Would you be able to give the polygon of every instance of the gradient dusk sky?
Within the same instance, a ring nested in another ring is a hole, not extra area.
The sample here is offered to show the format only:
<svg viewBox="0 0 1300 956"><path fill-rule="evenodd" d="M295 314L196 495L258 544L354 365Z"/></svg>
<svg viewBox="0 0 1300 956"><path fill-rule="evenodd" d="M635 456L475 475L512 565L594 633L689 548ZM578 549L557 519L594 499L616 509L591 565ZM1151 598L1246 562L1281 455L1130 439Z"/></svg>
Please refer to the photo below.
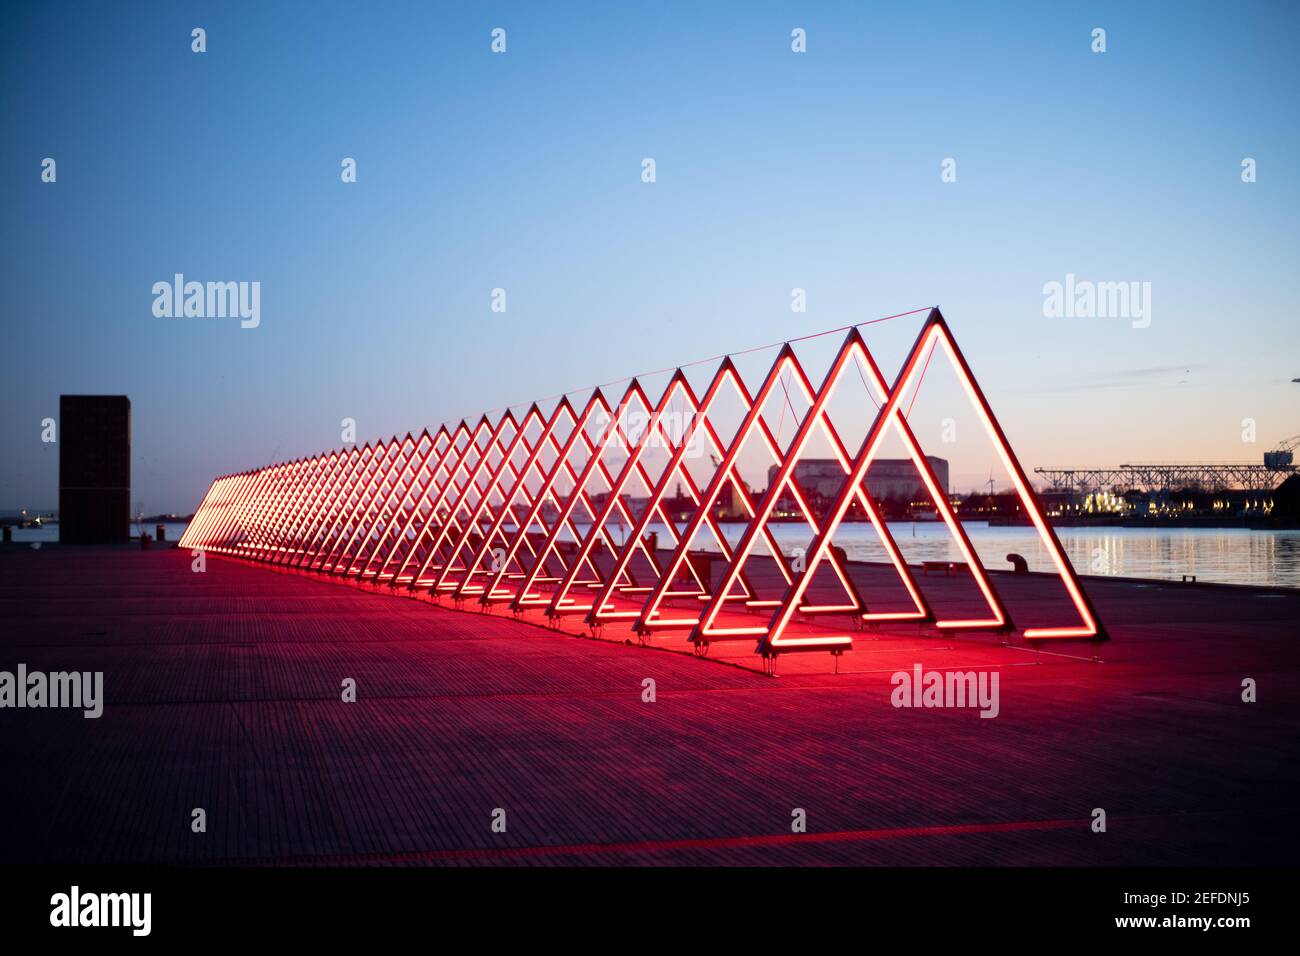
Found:
<svg viewBox="0 0 1300 956"><path fill-rule="evenodd" d="M307 3L5 4L3 12L3 391L0 509L55 506L58 452L41 442L41 419L57 416L60 393L127 393L133 402L133 509L189 512L212 476L338 446L341 418L356 418L360 440L407 432L537 396L925 306L940 304L1026 467L1194 459L1259 460L1265 449L1300 431L1300 328L1295 309L1300 163L1296 3L734 3L311 4ZM151 287L179 272L197 280L261 282L261 324L154 317ZM1078 279L1151 283L1151 320L1044 317L1043 285ZM985 459L955 456L954 488L979 479ZM206 28L208 52L191 53L191 28ZM492 288L508 289L508 312L490 311ZM357 159L357 183L340 182L342 158ZM489 51L492 28L507 30L507 53ZM806 29L808 53L791 53L793 28ZM793 287L807 289L808 311L791 311ZM57 160L57 183L41 182L43 158ZM656 159L657 182L641 182L642 158ZM1107 52L1091 52L1093 28L1106 29ZM941 162L956 159L957 182L941 182ZM1258 182L1241 181L1245 157L1257 161ZM1255 420L1258 441L1243 443L1243 419Z"/></svg>

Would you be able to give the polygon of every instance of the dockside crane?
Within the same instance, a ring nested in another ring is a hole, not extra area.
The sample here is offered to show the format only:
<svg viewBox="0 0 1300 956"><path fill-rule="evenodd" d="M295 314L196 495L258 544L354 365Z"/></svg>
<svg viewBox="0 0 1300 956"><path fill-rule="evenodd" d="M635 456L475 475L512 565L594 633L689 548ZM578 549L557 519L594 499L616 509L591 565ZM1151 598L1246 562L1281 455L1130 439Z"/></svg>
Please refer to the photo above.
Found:
<svg viewBox="0 0 1300 956"><path fill-rule="evenodd" d="M1273 449L1264 453L1264 467L1279 471L1294 471L1294 450L1300 446L1300 434L1283 441Z"/></svg>

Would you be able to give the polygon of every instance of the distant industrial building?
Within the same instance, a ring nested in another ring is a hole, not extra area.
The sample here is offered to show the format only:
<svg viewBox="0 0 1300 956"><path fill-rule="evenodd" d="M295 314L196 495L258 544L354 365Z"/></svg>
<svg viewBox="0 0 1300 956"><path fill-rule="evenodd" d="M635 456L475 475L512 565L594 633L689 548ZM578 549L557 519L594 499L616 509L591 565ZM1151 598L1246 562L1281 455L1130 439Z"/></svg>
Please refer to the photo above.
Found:
<svg viewBox="0 0 1300 956"><path fill-rule="evenodd" d="M874 500L880 502L892 499L903 501L930 500L916 465L911 459L878 459L869 464L866 482L869 493ZM833 459L804 459L797 462L794 469L794 478L802 492L822 501L833 499L839 493L846 474L839 462ZM949 465L946 459L930 456L926 456L944 494L948 495ZM773 465L768 472L769 488L776 477L777 468Z"/></svg>
<svg viewBox="0 0 1300 956"><path fill-rule="evenodd" d="M1036 468L1034 472L1048 482L1041 495L1054 519L1116 518L1137 520L1158 519L1271 519L1275 516L1275 490L1296 476L1295 453L1300 447L1300 436L1292 436L1263 454L1263 463L1227 462L1129 464L1097 468Z"/></svg>
<svg viewBox="0 0 1300 956"><path fill-rule="evenodd" d="M60 399L58 442L59 448L59 525L61 542L79 544L102 543L124 543L129 540L131 423L129 398L124 396L62 395Z"/></svg>
<svg viewBox="0 0 1300 956"><path fill-rule="evenodd" d="M1047 481L1048 493L1085 495L1098 492L1117 494L1135 491L1163 493L1193 490L1207 492L1240 489L1250 491L1271 491L1296 472L1293 455L1300 446L1300 436L1292 436L1263 454L1263 464L1244 462L1122 464L1117 467L1067 468L1035 468L1035 472Z"/></svg>

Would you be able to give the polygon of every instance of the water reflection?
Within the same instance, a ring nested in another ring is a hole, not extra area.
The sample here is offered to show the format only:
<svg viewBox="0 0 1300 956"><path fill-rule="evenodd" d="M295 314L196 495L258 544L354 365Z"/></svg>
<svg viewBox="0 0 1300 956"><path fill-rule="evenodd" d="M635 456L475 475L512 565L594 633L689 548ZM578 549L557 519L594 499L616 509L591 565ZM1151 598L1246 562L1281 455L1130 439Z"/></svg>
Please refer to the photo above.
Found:
<svg viewBox="0 0 1300 956"><path fill-rule="evenodd" d="M1057 533L1072 563L1081 574L1107 575L1179 580L1185 573L1203 581L1270 586L1300 587L1300 531L1275 531L1240 529L1153 529L1109 527L1105 528L1060 528ZM1008 569L1007 553L1022 554L1032 570L1051 571L1051 561L1036 532L1030 527L992 527L982 523L969 523L966 530L986 567ZM890 523L890 529L910 564L926 560L960 560L960 552L944 526L936 522ZM881 561L887 557L869 524L851 524L840 527L835 538L851 559ZM786 550L809 545L808 529L795 524L773 525L776 538ZM730 541L735 541L743 530L743 525L724 526Z"/></svg>
<svg viewBox="0 0 1300 956"><path fill-rule="evenodd" d="M1179 580L1185 573L1203 581L1270 586L1300 587L1300 530L1090 528L1066 527L1057 532L1075 568L1082 574ZM972 522L965 527L986 567L1008 569L1007 553L1022 554L1032 570L1051 570L1051 562L1036 533L1029 527L995 527ZM890 528L909 564L929 560L960 560L959 550L943 525L937 522L891 523ZM869 524L855 523L841 526L835 540L853 560L885 561L885 553ZM772 525L775 537L787 553L808 546L811 537L806 526L793 523ZM58 541L57 525L38 529L14 529L14 541ZM744 524L723 524L723 529L731 543L739 540ZM168 523L167 536L172 541L179 540L185 525ZM698 547L715 551L717 547L706 533L697 540ZM659 533L660 548L671 542L665 527L652 525ZM613 536L621 541L622 537L614 527Z"/></svg>

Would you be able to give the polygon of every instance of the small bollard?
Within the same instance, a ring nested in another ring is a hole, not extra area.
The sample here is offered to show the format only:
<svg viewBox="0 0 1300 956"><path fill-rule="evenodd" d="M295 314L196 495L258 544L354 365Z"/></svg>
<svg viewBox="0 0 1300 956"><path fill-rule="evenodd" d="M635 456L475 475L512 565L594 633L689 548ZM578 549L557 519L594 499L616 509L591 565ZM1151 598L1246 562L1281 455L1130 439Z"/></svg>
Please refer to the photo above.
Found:
<svg viewBox="0 0 1300 956"><path fill-rule="evenodd" d="M166 541L166 531L164 523L158 523L155 527L155 539L160 543Z"/></svg>
<svg viewBox="0 0 1300 956"><path fill-rule="evenodd" d="M1006 560L1010 562L1013 566L1013 574L1028 574L1029 572L1027 561L1023 556L1017 553L1011 553L1006 555Z"/></svg>
<svg viewBox="0 0 1300 956"><path fill-rule="evenodd" d="M141 550L150 550L152 542L152 537L147 533L142 533L140 538Z"/></svg>
<svg viewBox="0 0 1300 956"><path fill-rule="evenodd" d="M5 525L3 528L3 542L7 543L11 543L13 539L12 532L12 525Z"/></svg>

